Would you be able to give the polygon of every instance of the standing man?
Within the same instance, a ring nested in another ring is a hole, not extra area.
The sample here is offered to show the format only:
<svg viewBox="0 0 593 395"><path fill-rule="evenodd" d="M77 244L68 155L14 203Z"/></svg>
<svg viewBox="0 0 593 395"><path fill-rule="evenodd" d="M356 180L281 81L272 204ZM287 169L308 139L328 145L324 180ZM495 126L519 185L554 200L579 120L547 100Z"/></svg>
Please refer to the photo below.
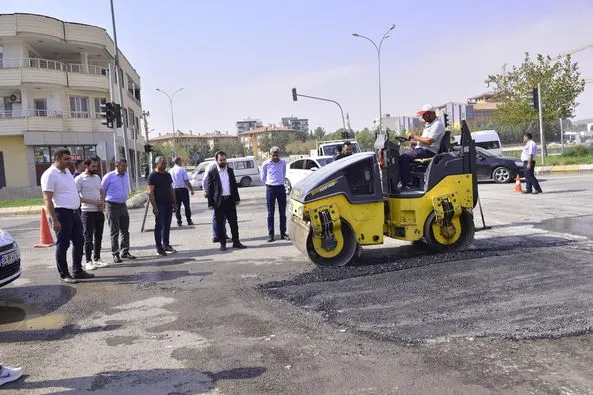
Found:
<svg viewBox="0 0 593 395"><path fill-rule="evenodd" d="M102 184L105 196L106 206L106 214L110 230L110 235L113 259L114 263L121 263L123 259L136 259L136 257L129 253L129 216L126 204L129 192L129 187L127 171L128 164L126 159L120 159L116 164L116 169L108 173L103 177Z"/></svg>
<svg viewBox="0 0 593 395"><path fill-rule="evenodd" d="M174 195L175 193L176 210L175 212L178 226L182 226L181 209L181 204L183 203L185 210L185 214L188 225L193 225L191 218L191 213L189 191L191 191L191 195L194 196L194 191L189 179L189 177L185 169L181 166L182 162L181 157L175 157L174 165L169 171L173 181Z"/></svg>
<svg viewBox="0 0 593 395"><path fill-rule="evenodd" d="M97 175L100 158L93 157L84 162L85 168L85 172L75 178L76 187L80 197L81 203L81 216L84 233L84 249L86 260L85 270L94 270L98 267L103 267L108 266L100 258L103 231L105 218L103 213L105 206L104 192L101 183L101 178Z"/></svg>
<svg viewBox="0 0 593 395"><path fill-rule="evenodd" d="M538 181L534 173L535 163L536 165L535 159L537 155L537 147L536 143L532 139L532 133L524 133L523 137L523 141L525 145L521 155L521 160L523 161L525 172L526 190L522 193L529 194L537 194L542 193L542 191Z"/></svg>
<svg viewBox="0 0 593 395"><path fill-rule="evenodd" d="M202 189L206 198L208 197L208 177L211 170L217 168L217 162L215 161L210 164L206 170L202 180ZM213 238L212 240L214 244L219 242L218 236L216 217L216 211L213 212L212 223ZM228 237L228 233L226 230L226 224L225 222L224 234L227 241L231 239Z"/></svg>
<svg viewBox="0 0 593 395"><path fill-rule="evenodd" d="M278 204L280 223L280 237L284 240L289 240L286 230L286 192L284 184L286 173L286 164L285 160L280 158L280 148L275 146L270 149L271 158L265 161L262 166L262 171L261 178L262 182L266 187L266 196L268 216L267 215L268 231L268 242L274 242L274 224L275 204L278 200Z"/></svg>
<svg viewBox="0 0 593 395"><path fill-rule="evenodd" d="M148 180L148 189L150 201L152 205L155 218L154 236L158 255L166 256L168 252L176 252L171 246L169 240L172 217L172 213L177 210L175 192L172 186L172 179L171 174L166 171L167 165L167 160L164 156L160 156L155 159L156 163L155 171L150 174Z"/></svg>
<svg viewBox="0 0 593 395"><path fill-rule="evenodd" d="M345 141L344 144L343 151L341 148L339 151L340 153L335 156L334 159L334 160L338 160L352 155L352 145L350 141Z"/></svg>
<svg viewBox="0 0 593 395"><path fill-rule="evenodd" d="M432 105L426 103L417 114L426 122L425 127L421 136L409 135L409 140L413 142L417 142L417 146L399 156L399 163L401 182L403 191L412 189L412 181L410 164L414 159L430 158L438 154L440 147L441 141L445 133L444 125L436 115L436 108Z"/></svg>
<svg viewBox="0 0 593 395"><path fill-rule="evenodd" d="M240 199L237 185L233 169L228 167L226 161L226 154L222 151L218 151L215 156L217 165L210 170L208 176L208 188L207 192L208 204L210 210L214 210L216 216L217 232L217 237L220 243L220 247L221 251L226 251L225 221L228 220L232 234L233 248L241 249L246 248L239 240L239 236L236 207L240 203Z"/></svg>
<svg viewBox="0 0 593 395"><path fill-rule="evenodd" d="M80 200L74 179L68 168L71 164L71 155L69 150L62 149L55 152L53 165L44 172L41 178L41 185L47 213L50 217L57 236L56 259L58 272L62 280L67 283L76 283L78 279L94 278L93 274L86 273L82 267L83 243L83 228L78 210L80 206ZM71 240L73 247L72 253L73 265L72 276L68 270L67 253Z"/></svg>

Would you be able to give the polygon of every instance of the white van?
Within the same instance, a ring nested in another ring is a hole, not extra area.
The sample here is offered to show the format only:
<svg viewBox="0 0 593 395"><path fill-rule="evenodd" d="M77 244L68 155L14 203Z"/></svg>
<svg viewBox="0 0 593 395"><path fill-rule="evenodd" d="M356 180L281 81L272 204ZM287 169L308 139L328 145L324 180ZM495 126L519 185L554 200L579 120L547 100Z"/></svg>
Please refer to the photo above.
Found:
<svg viewBox="0 0 593 395"><path fill-rule="evenodd" d="M484 149L495 155L500 156L502 155L502 145L498 133L494 130L483 130L470 133L474 141L476 146ZM460 144L461 135L455 135L454 138L456 143Z"/></svg>
<svg viewBox="0 0 593 395"><path fill-rule="evenodd" d="M229 167L233 168L237 184L242 187L247 187L259 181L260 177L259 169L254 156L248 156L250 157L231 158L227 158L227 163ZM202 189L202 181L210 166L216 162L213 161L206 161L202 163L201 162L189 178L193 188L198 189Z"/></svg>

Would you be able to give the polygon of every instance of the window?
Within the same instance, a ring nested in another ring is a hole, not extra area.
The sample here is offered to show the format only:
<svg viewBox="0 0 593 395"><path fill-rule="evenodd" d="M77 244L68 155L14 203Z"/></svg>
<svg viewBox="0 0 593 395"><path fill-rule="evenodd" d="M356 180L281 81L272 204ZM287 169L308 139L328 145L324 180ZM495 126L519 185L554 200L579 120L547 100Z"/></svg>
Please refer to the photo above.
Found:
<svg viewBox="0 0 593 395"><path fill-rule="evenodd" d="M94 98L94 104L95 118L101 118L101 100L105 100L104 99L98 98Z"/></svg>
<svg viewBox="0 0 593 395"><path fill-rule="evenodd" d="M310 170L314 168L319 168L319 166L315 161L308 159L310 160L306 160L305 167L306 170Z"/></svg>
<svg viewBox="0 0 593 395"><path fill-rule="evenodd" d="M245 166L248 170L249 169L255 168L255 165L253 160L250 160L245 162Z"/></svg>
<svg viewBox="0 0 593 395"><path fill-rule="evenodd" d="M129 127L128 120L128 112L126 108L123 108L123 119L125 127L127 128Z"/></svg>
<svg viewBox="0 0 593 395"><path fill-rule="evenodd" d="M88 105L88 97L70 96L70 103L71 117L80 118L89 118Z"/></svg>
<svg viewBox="0 0 593 395"><path fill-rule="evenodd" d="M49 146L35 146L33 147L34 153L34 157L35 163L50 163L52 162L52 158L50 155L50 151Z"/></svg>
<svg viewBox="0 0 593 395"><path fill-rule="evenodd" d="M294 162L290 165L291 170L292 169L303 169L303 165L304 161L302 160L298 160Z"/></svg>
<svg viewBox="0 0 593 395"><path fill-rule="evenodd" d="M244 169L246 168L245 163L245 161L237 161L239 162L234 162L235 166L234 167L235 170L239 170Z"/></svg>
<svg viewBox="0 0 593 395"><path fill-rule="evenodd" d="M367 158L369 159L355 163L344 170L344 174L348 185L353 195L361 195L374 194L373 169L373 158Z"/></svg>
<svg viewBox="0 0 593 395"><path fill-rule="evenodd" d="M35 99L33 100L34 104L34 111L33 115L36 116L43 116L43 117L47 116L47 99L43 98L44 99Z"/></svg>

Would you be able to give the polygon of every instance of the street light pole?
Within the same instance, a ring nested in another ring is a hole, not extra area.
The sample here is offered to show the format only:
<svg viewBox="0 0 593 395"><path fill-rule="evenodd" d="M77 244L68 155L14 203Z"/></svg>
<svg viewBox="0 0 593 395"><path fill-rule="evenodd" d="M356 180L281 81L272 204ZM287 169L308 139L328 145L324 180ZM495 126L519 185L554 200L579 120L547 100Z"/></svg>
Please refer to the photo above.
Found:
<svg viewBox="0 0 593 395"><path fill-rule="evenodd" d="M378 66L378 81L379 103L379 132L383 131L382 130L382 99L381 76L381 62L380 57L382 44L385 39L389 37L389 33L395 28L395 24L392 24L390 28L385 32L378 45L371 39L365 36L355 33L352 34L353 36L365 39L369 41L375 48L377 52Z"/></svg>
<svg viewBox="0 0 593 395"><path fill-rule="evenodd" d="M171 119L173 132L173 142L174 154L175 158L177 156L176 149L176 131L174 121L173 103L173 99L177 93L178 93L185 88L181 88L176 91L171 95L168 94L162 90L157 88L156 90L166 95L169 100L170 104Z"/></svg>

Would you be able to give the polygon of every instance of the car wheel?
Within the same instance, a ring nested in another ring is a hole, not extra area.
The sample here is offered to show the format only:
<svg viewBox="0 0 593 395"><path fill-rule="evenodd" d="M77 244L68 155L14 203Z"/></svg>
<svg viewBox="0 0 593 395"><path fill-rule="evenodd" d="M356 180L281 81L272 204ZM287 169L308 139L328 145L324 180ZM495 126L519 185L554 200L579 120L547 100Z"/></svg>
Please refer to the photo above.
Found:
<svg viewBox="0 0 593 395"><path fill-rule="evenodd" d="M251 181L252 181L250 177L243 177L240 181L240 186L243 187L249 187L251 185Z"/></svg>
<svg viewBox="0 0 593 395"><path fill-rule="evenodd" d="M492 173L492 178L495 182L500 184L505 183L511 182L513 177L511 172L508 168L504 167L501 166L494 169Z"/></svg>
<svg viewBox="0 0 593 395"><path fill-rule="evenodd" d="M292 187L290 181L286 178L285 177L284 183L286 194L290 194Z"/></svg>

